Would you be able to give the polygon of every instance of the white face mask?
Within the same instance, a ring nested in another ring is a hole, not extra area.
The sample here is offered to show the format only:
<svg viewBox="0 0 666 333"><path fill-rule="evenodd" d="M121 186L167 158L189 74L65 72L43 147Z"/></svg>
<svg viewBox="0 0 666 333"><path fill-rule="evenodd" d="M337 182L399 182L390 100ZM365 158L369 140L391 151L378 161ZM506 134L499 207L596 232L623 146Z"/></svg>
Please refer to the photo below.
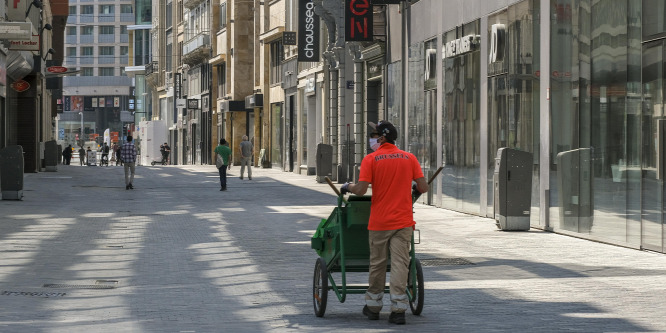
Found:
<svg viewBox="0 0 666 333"><path fill-rule="evenodd" d="M377 141L379 140L376 138L370 138L369 141L370 148L374 151L375 151L379 148L380 144Z"/></svg>

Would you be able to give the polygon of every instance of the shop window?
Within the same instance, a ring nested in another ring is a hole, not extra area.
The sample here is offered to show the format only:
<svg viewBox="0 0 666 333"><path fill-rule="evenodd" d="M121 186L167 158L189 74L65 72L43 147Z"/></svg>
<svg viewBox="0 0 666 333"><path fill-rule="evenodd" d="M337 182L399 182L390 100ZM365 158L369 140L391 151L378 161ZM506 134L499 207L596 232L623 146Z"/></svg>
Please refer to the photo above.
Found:
<svg viewBox="0 0 666 333"><path fill-rule="evenodd" d="M283 59L283 53L284 55L282 40L271 43L270 48L270 84L276 84L282 82L282 70L281 66Z"/></svg>

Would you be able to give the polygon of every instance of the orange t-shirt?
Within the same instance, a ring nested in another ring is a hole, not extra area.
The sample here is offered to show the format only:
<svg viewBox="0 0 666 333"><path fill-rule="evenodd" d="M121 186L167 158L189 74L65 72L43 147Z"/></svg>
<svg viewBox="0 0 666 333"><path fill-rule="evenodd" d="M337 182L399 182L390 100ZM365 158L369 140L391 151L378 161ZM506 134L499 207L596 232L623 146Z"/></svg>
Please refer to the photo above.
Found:
<svg viewBox="0 0 666 333"><path fill-rule="evenodd" d="M424 177L423 173L416 157L412 154L398 149L394 144L385 143L380 146L378 150L366 156L362 162L360 172L359 181L364 181L372 184L371 212L367 229L376 231L385 230L395 230L415 225L413 218L411 189L412 181Z"/></svg>

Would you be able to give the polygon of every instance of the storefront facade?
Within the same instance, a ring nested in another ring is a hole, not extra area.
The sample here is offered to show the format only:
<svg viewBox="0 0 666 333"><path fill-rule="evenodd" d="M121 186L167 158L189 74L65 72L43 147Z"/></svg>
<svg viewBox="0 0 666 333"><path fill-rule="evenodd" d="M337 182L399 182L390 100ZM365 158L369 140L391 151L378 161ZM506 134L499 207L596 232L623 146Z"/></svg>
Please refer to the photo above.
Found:
<svg viewBox="0 0 666 333"><path fill-rule="evenodd" d="M497 149L507 147L532 153L532 185L525 189L531 197L530 222L535 227L621 245L664 252L664 222L666 122L663 109L664 65L666 58L665 3L655 0L537 0L507 1L459 1L458 5L434 0L422 0L405 6L404 15L396 14L399 6L392 6L390 17L399 17L403 25L391 24L391 34L401 34L400 27L409 26L407 37L388 37L394 43L403 43L404 52L393 52L387 57L386 118L399 125L402 137L399 145L417 155L426 174L431 174L441 165L445 165L442 174L422 202L458 211L490 217L494 216L493 176ZM422 22L435 22L426 27Z"/></svg>

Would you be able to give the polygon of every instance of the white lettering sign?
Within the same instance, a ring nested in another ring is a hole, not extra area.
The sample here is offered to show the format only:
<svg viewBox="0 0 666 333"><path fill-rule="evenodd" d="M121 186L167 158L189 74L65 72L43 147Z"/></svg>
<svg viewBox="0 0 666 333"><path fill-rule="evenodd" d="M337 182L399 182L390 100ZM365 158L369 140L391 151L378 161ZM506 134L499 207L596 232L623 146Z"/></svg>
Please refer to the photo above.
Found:
<svg viewBox="0 0 666 333"><path fill-rule="evenodd" d="M467 36L453 40L444 44L442 48L442 59L461 55L473 51L478 43L479 36L473 35L469 35Z"/></svg>
<svg viewBox="0 0 666 333"><path fill-rule="evenodd" d="M491 28L491 43L489 53L489 63L491 64L503 60L504 56L505 40L505 24L493 24Z"/></svg>

